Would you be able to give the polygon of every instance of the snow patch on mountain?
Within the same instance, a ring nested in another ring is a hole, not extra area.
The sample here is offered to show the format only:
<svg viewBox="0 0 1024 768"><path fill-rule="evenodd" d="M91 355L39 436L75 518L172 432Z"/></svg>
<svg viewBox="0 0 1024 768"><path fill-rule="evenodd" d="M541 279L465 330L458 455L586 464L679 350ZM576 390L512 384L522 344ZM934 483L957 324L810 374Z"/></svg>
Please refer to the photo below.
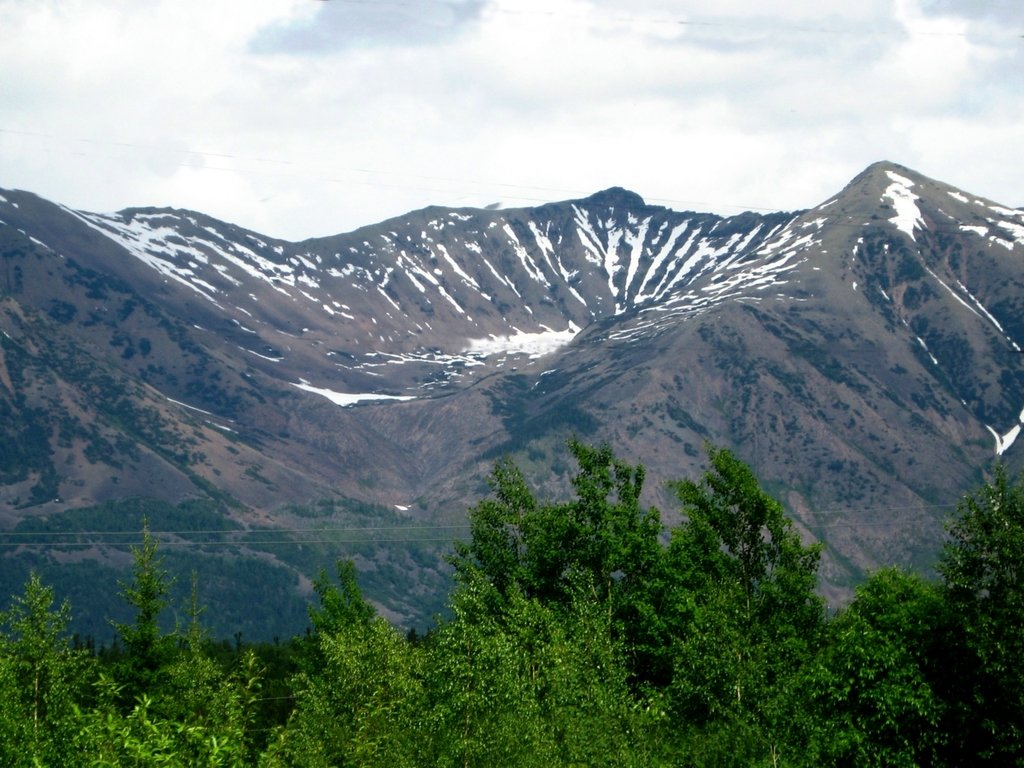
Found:
<svg viewBox="0 0 1024 768"><path fill-rule="evenodd" d="M990 426L986 425L986 427L993 436L995 440L995 452L997 456L1003 455L1014 443L1020 434L1021 430L1024 425L1024 409L1018 417L1018 424L1013 427L1005 434L1001 435L994 429Z"/></svg>
<svg viewBox="0 0 1024 768"><path fill-rule="evenodd" d="M988 228L983 226L973 225L960 225L959 230L967 232L971 232L984 238L988 233Z"/></svg>
<svg viewBox="0 0 1024 768"><path fill-rule="evenodd" d="M1012 242L1008 243L1000 237L999 240L1000 244L1005 244L1008 250L1012 250L1013 243L1019 243L1024 244L1024 225L1014 221L1001 220L992 222L998 227L1008 232L1012 238Z"/></svg>
<svg viewBox="0 0 1024 768"><path fill-rule="evenodd" d="M415 396L395 396L372 393L344 393L324 388L315 387L300 379L300 383L291 383L294 387L326 398L337 405L344 407L355 405L362 402L377 401L406 401L415 399Z"/></svg>
<svg viewBox="0 0 1024 768"><path fill-rule="evenodd" d="M916 339L919 344L925 351L928 355L933 365L938 366L939 362L931 352L928 347L924 340L919 336L916 337Z"/></svg>
<svg viewBox="0 0 1024 768"><path fill-rule="evenodd" d="M188 244L171 246L167 241L169 237L181 240L177 232L169 227L152 228L144 221L126 221L118 215L88 214L65 208L63 209L93 229L121 246L134 256L165 276L186 286L214 304L220 306L215 298L216 290L212 285L198 278L192 268L179 266L169 257L180 256L202 259L204 254Z"/></svg>
<svg viewBox="0 0 1024 768"><path fill-rule="evenodd" d="M488 356L500 354L526 354L532 359L544 356L568 344L582 329L570 322L568 328L563 331L556 331L545 327L544 331L531 333L517 330L515 334L504 336L493 335L484 339L471 339L463 352Z"/></svg>
<svg viewBox="0 0 1024 768"><path fill-rule="evenodd" d="M897 214L889 219L897 228L910 236L912 240L917 240L914 231L918 228L924 228L924 222L916 202L920 198L910 190L914 185L913 181L892 171L886 171L887 175L892 182L883 194L882 202L887 198L892 201Z"/></svg>
<svg viewBox="0 0 1024 768"><path fill-rule="evenodd" d="M505 222L503 230L509 239L509 243L512 247L514 252L528 275L537 282L549 288L551 283L545 278L543 271L533 259L528 250L521 244L517 235L509 224Z"/></svg>

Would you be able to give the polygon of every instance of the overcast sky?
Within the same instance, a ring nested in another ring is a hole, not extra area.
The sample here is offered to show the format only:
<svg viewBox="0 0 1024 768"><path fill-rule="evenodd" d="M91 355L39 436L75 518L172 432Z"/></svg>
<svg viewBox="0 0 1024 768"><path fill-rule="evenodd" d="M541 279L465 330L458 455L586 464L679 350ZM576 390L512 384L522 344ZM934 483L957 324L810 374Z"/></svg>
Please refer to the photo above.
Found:
<svg viewBox="0 0 1024 768"><path fill-rule="evenodd" d="M494 0L0 0L0 187L26 189L76 208L100 212L149 205L193 208L272 236L299 239L352 230L426 205L511 207L578 197L612 186L625 186L655 204L731 215L745 209L789 210L817 205L875 160L891 160L1006 205L1024 206L1024 2L1017 0Z"/></svg>

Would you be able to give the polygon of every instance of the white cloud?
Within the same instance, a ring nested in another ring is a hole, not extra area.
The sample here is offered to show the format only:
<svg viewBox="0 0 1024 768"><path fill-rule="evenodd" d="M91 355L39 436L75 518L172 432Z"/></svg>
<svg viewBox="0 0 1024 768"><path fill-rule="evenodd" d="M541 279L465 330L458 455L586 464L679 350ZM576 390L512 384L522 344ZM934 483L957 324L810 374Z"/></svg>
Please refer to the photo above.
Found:
<svg viewBox="0 0 1024 768"><path fill-rule="evenodd" d="M891 159L1009 205L1018 205L1024 117L1016 74L1021 70L1021 15L1015 3L991 3L986 14L950 0L772 1L722 0L712 6L687 0L423 0L417 3L292 0L139 0L0 0L0 88L0 186L26 188L70 205L97 211L148 204L195 208L272 235L300 238L350 229L426 205L524 204L587 194L610 185L628 186L653 202L729 213L744 207L798 208L818 204L875 159Z"/></svg>

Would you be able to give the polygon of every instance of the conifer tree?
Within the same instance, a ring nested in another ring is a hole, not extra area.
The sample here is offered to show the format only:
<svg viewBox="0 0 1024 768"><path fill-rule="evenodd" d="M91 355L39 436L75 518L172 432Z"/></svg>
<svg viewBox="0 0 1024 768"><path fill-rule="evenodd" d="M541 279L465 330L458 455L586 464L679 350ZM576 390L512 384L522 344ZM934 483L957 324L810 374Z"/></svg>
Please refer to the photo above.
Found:
<svg viewBox="0 0 1024 768"><path fill-rule="evenodd" d="M141 546L131 548L134 560L131 583L120 582L120 596L136 611L133 623L113 623L122 641L125 655L118 673L122 702L130 704L143 694L154 692L162 669L169 660L174 644L160 632L159 618L167 603L170 580L158 554L158 543L149 530L148 519L144 519Z"/></svg>

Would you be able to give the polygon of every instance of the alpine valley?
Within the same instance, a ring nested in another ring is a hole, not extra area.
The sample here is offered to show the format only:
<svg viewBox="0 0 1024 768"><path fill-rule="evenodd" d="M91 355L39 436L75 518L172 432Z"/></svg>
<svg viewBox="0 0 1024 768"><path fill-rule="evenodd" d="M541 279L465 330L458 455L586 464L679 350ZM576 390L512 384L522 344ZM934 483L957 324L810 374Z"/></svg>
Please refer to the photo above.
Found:
<svg viewBox="0 0 1024 768"><path fill-rule="evenodd" d="M302 630L311 577L340 558L354 558L366 593L396 623L425 627L449 588L442 556L455 538L467 538L467 510L486 494L493 462L510 455L544 498L562 498L573 469L566 439L610 444L619 458L646 467L645 500L672 522L679 512L664 482L701 474L706 443L731 448L784 504L804 539L824 541L821 591L837 605L867 571L889 563L929 568L943 540L943 520L1000 460L1016 473L1024 464L1024 354L1024 213L889 163L876 163L811 211L720 216L650 206L636 194L616 187L579 200L506 210L428 208L346 234L294 243L274 239L191 211L140 207L103 215L70 209L24 191L0 191L0 587L15 593L32 567L70 598L80 631L111 634L89 616L116 616L116 608L91 604L97 594L114 594L146 517L181 592L193 570L215 630L258 639Z"/></svg>

